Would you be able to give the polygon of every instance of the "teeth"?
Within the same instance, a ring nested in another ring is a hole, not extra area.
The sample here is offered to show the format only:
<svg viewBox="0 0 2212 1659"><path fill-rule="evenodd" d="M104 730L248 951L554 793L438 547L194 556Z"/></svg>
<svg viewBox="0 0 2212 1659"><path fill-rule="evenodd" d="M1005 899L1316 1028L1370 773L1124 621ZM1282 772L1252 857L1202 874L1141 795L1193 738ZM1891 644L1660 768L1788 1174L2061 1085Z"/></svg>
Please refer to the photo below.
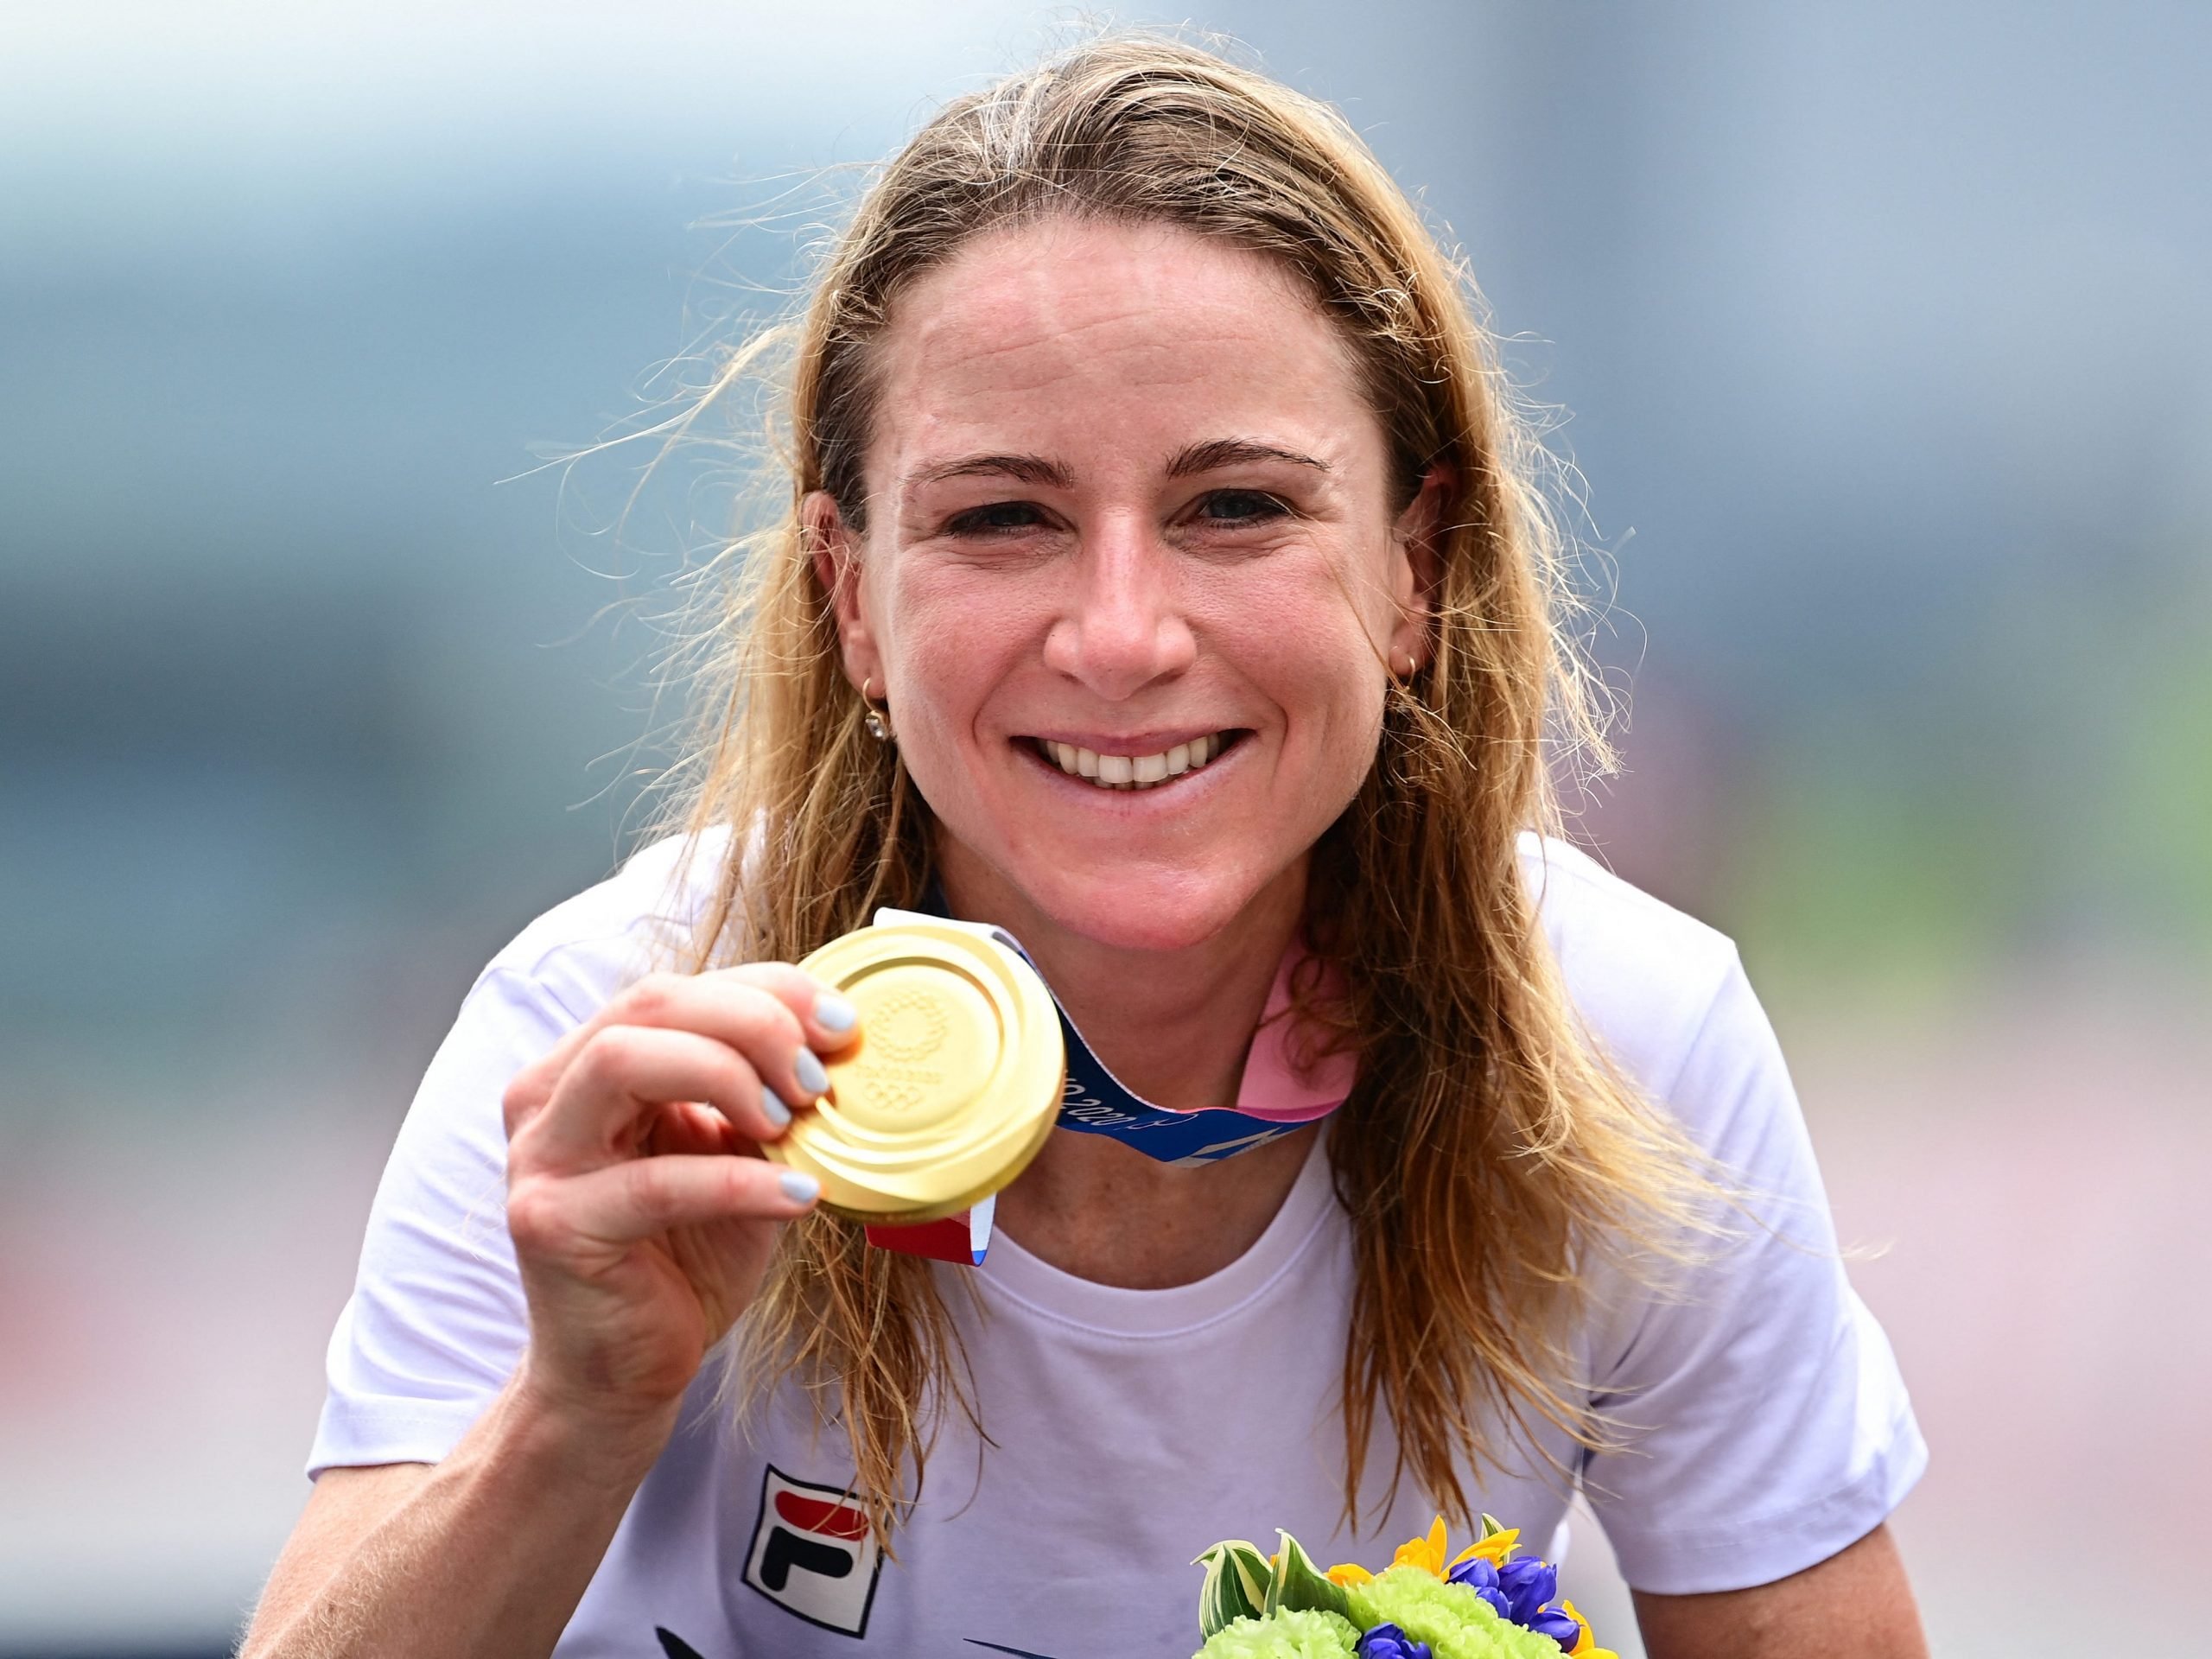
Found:
<svg viewBox="0 0 2212 1659"><path fill-rule="evenodd" d="M1103 753L1052 740L1039 746L1065 774L1092 779L1098 786L1117 790L1147 790L1185 772L1199 770L1221 753L1226 744L1223 734L1214 734L1151 755L1132 756Z"/></svg>

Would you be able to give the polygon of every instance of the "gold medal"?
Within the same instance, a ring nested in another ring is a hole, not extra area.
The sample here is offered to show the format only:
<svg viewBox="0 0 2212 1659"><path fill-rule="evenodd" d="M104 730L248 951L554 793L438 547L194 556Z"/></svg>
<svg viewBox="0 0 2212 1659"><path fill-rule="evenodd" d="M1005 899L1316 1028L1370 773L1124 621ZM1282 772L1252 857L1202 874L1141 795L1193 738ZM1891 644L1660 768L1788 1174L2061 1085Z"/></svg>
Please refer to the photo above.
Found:
<svg viewBox="0 0 2212 1659"><path fill-rule="evenodd" d="M920 1223L955 1215L1011 1182L1034 1156L1054 1126L1062 1097L1065 1058L1057 1007L1039 976L1016 952L990 939L932 921L905 920L849 932L810 954L799 965L821 983L849 999L861 1012L860 1035L826 1063L830 1090L812 1109L799 1111L784 1137L765 1147L767 1157L817 1177L825 1208L869 1224Z"/></svg>

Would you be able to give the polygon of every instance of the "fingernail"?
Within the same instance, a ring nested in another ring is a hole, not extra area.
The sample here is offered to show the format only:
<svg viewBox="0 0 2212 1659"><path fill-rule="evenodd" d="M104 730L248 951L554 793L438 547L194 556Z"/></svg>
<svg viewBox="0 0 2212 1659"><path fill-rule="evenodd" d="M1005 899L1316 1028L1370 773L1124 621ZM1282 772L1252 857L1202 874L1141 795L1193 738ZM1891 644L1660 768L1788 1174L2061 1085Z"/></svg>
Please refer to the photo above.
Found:
<svg viewBox="0 0 2212 1659"><path fill-rule="evenodd" d="M813 1006L813 1016L817 1024L832 1032L841 1033L852 1030L859 1021L859 1010L849 999L833 992L823 992L817 996Z"/></svg>
<svg viewBox="0 0 2212 1659"><path fill-rule="evenodd" d="M764 1115L773 1127L779 1128L785 1127L791 1122L792 1116L791 1109L773 1090L764 1084L761 1090L761 1107Z"/></svg>
<svg viewBox="0 0 2212 1659"><path fill-rule="evenodd" d="M830 1085L830 1079L822 1061L809 1049L800 1048L794 1064L795 1073L801 1087L810 1097L817 1097L826 1093Z"/></svg>
<svg viewBox="0 0 2212 1659"><path fill-rule="evenodd" d="M795 1170L785 1170L779 1174L779 1184L785 1197L793 1203L804 1205L812 1203L819 1195L820 1186L816 1176Z"/></svg>

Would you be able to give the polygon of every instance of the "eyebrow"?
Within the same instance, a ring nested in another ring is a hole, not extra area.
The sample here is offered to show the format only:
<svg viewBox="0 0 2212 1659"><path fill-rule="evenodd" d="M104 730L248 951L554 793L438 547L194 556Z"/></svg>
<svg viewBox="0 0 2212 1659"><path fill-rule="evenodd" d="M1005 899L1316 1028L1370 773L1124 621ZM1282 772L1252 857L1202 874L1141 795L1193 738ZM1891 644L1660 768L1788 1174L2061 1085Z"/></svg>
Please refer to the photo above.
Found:
<svg viewBox="0 0 2212 1659"><path fill-rule="evenodd" d="M1067 468L1046 457L1033 454L984 454L968 456L919 470L907 476L906 486L910 489L963 477L980 476L1006 476L1027 483L1065 490L1072 487L1072 477Z"/></svg>
<svg viewBox="0 0 2212 1659"><path fill-rule="evenodd" d="M923 468L909 475L905 483L909 490L963 477L999 476L1064 491L1073 487L1072 474L1063 465L1040 454L978 454ZM1187 447L1175 455L1167 467L1168 477L1189 477L1238 466L1268 461L1294 465L1325 474L1332 471L1328 461L1249 438L1215 439Z"/></svg>
<svg viewBox="0 0 2212 1659"><path fill-rule="evenodd" d="M1175 456L1167 467L1170 477L1185 477L1261 461L1274 461L1306 467L1325 474L1332 470L1326 461L1250 439L1233 438L1210 441L1188 447Z"/></svg>

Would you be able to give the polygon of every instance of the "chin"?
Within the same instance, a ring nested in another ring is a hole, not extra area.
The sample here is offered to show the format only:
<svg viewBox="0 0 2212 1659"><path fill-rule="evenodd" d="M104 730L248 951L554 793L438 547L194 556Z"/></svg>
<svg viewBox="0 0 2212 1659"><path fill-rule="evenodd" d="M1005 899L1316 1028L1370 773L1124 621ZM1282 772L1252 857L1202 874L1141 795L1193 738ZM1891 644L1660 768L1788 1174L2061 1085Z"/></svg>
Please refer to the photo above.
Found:
<svg viewBox="0 0 2212 1659"><path fill-rule="evenodd" d="M1089 867L1072 859L1059 867L1009 872L1028 900L1057 926L1111 949L1172 952L1201 944L1230 926L1259 893L1264 884L1201 871Z"/></svg>

